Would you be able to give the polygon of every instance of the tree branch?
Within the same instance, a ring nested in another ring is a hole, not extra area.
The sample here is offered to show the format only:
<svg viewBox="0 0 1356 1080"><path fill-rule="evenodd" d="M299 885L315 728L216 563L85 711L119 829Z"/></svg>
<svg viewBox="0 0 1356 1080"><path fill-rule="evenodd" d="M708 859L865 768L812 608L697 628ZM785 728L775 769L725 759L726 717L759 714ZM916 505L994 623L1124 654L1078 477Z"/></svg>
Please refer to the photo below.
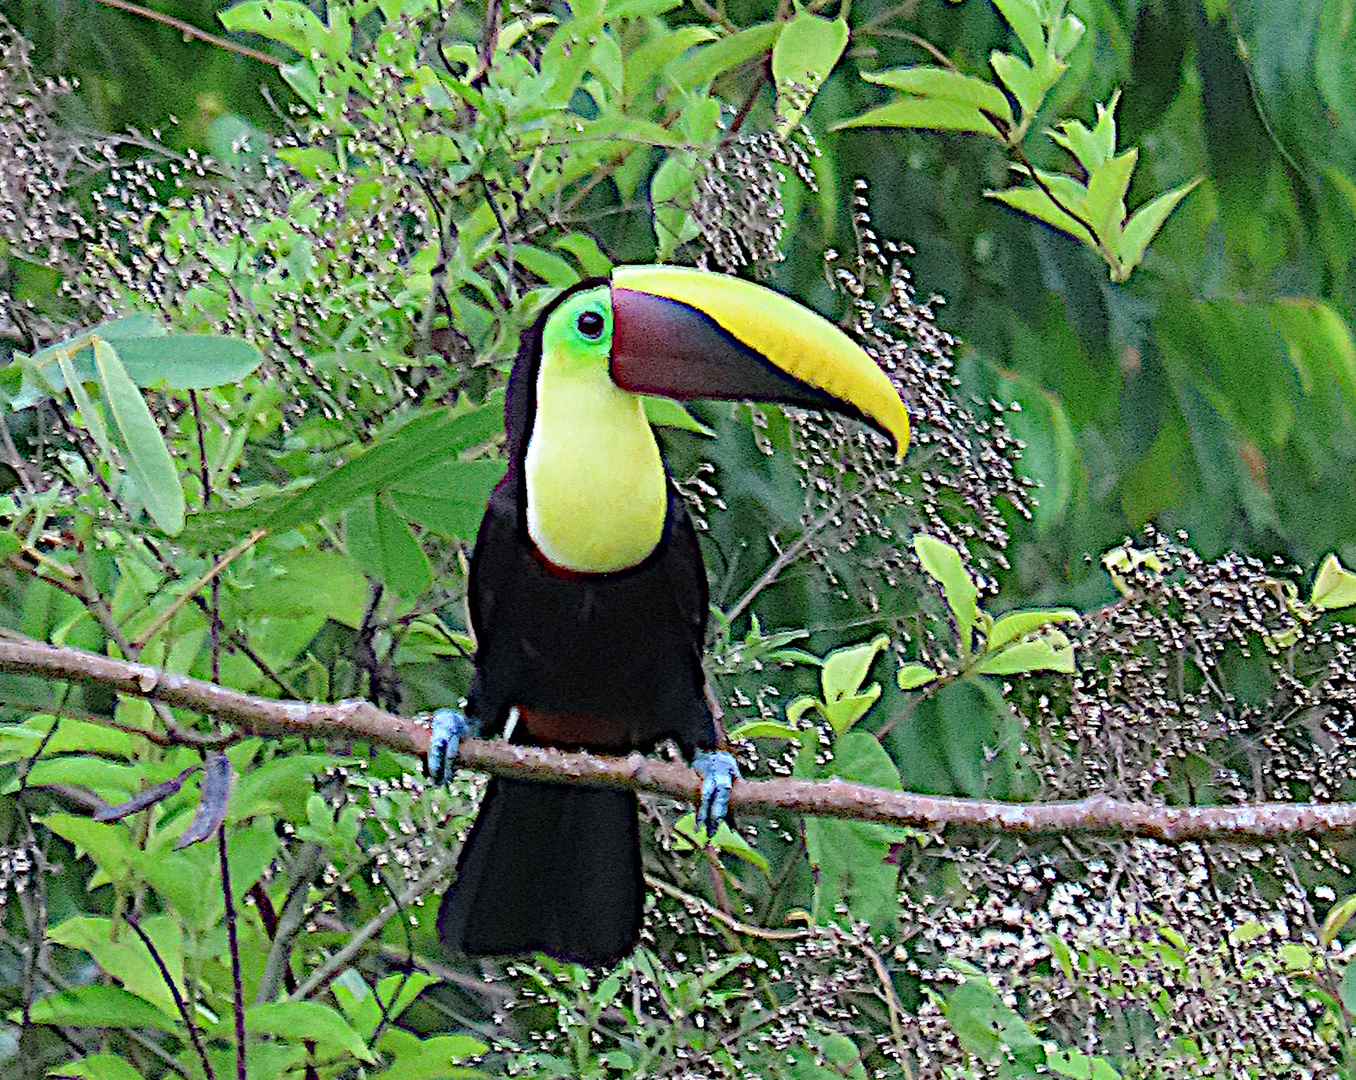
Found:
<svg viewBox="0 0 1356 1080"><path fill-rule="evenodd" d="M1150 838L1171 842L1210 840L1257 841L1303 836L1356 834L1356 803L1262 803L1238 806L1179 807L1123 801L1099 794L1068 802L1014 803L923 795L872 787L835 778L815 781L780 778L736 783L730 802L731 811L787 812L903 825L931 831L954 827L1025 836L1095 834L1117 839ZM78 649L10 637L0 638L0 672L73 681L108 687L127 694L209 714L254 735L285 735L359 739L420 756L427 752L430 730L427 721L396 716L364 701L313 704L265 699L144 664L119 660ZM691 768L634 753L623 758L508 744L500 740L464 739L456 759L460 766L506 776L644 791L696 803L701 779Z"/></svg>

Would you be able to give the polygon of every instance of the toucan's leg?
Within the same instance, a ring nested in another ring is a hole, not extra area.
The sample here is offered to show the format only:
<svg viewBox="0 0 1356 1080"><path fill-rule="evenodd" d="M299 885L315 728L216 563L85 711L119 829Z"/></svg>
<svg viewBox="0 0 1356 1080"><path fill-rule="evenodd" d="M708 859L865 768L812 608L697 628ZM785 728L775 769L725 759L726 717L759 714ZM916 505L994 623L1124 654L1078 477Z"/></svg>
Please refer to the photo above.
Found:
<svg viewBox="0 0 1356 1080"><path fill-rule="evenodd" d="M699 829L704 828L708 835L712 835L726 815L733 781L741 775L735 758L725 750L698 750L693 757L693 766L703 778L700 803L696 815L696 824Z"/></svg>
<svg viewBox="0 0 1356 1080"><path fill-rule="evenodd" d="M457 755L461 739L476 734L476 726L461 710L450 708L439 708L431 716L432 729L427 759L427 773L436 785L450 781L454 769L453 764Z"/></svg>

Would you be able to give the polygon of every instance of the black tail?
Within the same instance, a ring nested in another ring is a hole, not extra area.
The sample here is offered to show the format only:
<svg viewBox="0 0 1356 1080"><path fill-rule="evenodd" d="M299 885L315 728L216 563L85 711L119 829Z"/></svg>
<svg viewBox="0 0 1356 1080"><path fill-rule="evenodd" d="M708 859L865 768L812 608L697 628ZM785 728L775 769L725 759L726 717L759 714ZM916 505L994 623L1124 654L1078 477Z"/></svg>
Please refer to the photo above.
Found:
<svg viewBox="0 0 1356 1080"><path fill-rule="evenodd" d="M459 862L457 878L443 898L437 922L440 939L450 951L470 955L512 956L541 951L561 959L594 965L612 964L632 950L638 940L644 900L637 799L634 792L498 778L492 778Z"/></svg>

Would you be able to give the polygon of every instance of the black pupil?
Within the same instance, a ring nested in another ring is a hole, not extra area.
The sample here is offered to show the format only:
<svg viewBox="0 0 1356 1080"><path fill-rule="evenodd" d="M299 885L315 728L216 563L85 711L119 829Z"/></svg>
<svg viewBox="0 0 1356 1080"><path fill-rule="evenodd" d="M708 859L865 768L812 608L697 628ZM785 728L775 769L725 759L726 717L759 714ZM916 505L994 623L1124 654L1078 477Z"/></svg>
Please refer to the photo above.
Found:
<svg viewBox="0 0 1356 1080"><path fill-rule="evenodd" d="M602 335L604 328L604 319L600 313L593 311L587 311L580 314L577 321L577 327L582 334L591 339L597 339Z"/></svg>

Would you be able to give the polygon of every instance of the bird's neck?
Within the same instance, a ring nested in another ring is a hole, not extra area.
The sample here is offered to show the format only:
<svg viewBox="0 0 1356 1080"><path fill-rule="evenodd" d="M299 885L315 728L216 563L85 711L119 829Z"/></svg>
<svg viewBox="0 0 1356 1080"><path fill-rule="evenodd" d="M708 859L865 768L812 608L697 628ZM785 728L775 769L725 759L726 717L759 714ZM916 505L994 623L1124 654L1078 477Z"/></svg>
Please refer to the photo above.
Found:
<svg viewBox="0 0 1356 1080"><path fill-rule="evenodd" d="M644 415L642 397L616 388L605 371L561 371L545 357L538 374L535 415L524 462L529 536L544 556L554 564L576 572L607 573L637 566L655 549L662 537L667 509L666 473L652 430Z"/></svg>

